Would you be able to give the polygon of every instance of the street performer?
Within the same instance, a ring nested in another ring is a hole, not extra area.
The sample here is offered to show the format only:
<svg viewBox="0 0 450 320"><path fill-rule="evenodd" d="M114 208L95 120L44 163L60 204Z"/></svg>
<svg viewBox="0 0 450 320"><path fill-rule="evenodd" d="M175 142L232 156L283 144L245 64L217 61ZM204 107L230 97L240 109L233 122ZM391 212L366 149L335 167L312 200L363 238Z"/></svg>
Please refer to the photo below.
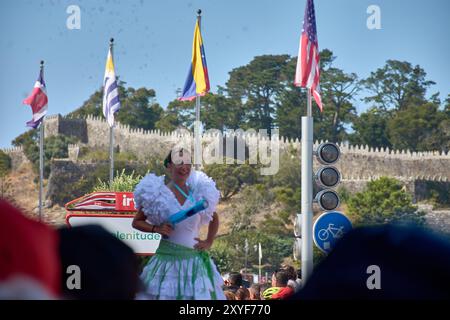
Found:
<svg viewBox="0 0 450 320"><path fill-rule="evenodd" d="M219 226L219 219L215 210L220 198L220 194L213 180L201 171L192 170L191 153L183 148L171 151L164 161L164 165L170 177L170 182L166 185L164 176L157 176L152 173L146 175L136 187L134 193L135 205L138 212L133 221L133 227L144 232L160 233L163 237L155 254L144 268L141 277L145 285L146 295L149 299L162 300L226 300L222 290L223 280L216 267L206 251L211 247ZM202 200L206 201L208 205L205 209L173 225L169 222L169 218L178 212L189 209ZM204 241L199 238L199 228L205 224L209 224L207 237Z"/></svg>

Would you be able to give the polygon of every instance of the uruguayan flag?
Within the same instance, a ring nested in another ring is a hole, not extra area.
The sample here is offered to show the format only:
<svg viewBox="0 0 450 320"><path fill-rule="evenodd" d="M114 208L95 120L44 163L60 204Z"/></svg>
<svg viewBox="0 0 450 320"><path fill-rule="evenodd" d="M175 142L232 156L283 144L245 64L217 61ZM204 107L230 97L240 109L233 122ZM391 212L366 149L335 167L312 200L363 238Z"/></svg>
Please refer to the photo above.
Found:
<svg viewBox="0 0 450 320"><path fill-rule="evenodd" d="M118 111L120 107L119 94L114 68L111 49L109 49L106 66L104 78L104 84L103 107L103 113L108 122L110 127L114 126L114 113Z"/></svg>

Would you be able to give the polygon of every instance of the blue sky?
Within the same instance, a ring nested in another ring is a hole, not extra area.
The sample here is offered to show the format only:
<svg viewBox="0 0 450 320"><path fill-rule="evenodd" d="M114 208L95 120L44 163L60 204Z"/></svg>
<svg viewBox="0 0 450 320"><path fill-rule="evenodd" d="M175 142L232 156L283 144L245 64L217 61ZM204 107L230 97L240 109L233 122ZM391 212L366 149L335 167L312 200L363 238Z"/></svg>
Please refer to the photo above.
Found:
<svg viewBox="0 0 450 320"><path fill-rule="evenodd" d="M2 0L0 4L0 27L2 31L0 39L0 148L9 146L13 138L27 130L25 123L31 119L31 110L21 102L31 90L38 73L40 59L45 60L46 70L45 76L49 98L49 114L66 114L81 105L102 83L109 38L115 37L115 51L116 73L131 87L148 87L156 90L156 100L164 107L176 97L175 90L183 86L190 61L193 32L197 8L203 9L202 30L212 89L227 82L229 70L246 64L255 56L265 54L297 54L305 4L305 0L109 0L72 0L68 1ZM450 1L444 0L413 1L409 0L315 0L319 47L331 49L337 57L335 64L347 72L354 72L363 78L390 59L405 60L423 67L431 80L437 83L428 93L440 91L442 100L450 93L450 18ZM81 30L70 30L65 26L69 14L65 12L69 5L78 5L81 10ZM369 15L366 11L369 5L378 5L381 10L381 30L369 30L365 24ZM364 111L365 105L357 100L358 111Z"/></svg>

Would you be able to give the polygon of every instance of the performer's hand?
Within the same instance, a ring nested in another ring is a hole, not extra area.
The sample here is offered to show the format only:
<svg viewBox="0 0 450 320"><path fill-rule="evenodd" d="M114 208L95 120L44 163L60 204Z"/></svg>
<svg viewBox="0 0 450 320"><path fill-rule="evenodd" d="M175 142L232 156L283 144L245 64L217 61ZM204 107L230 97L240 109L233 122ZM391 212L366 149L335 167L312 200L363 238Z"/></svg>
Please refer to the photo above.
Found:
<svg viewBox="0 0 450 320"><path fill-rule="evenodd" d="M194 245L194 248L200 250L208 250L212 245L212 241L208 240L202 240L199 238L195 238L193 239L198 241L196 245Z"/></svg>
<svg viewBox="0 0 450 320"><path fill-rule="evenodd" d="M156 226L154 231L164 236L170 236L170 235L173 231L174 230L172 225L166 223L159 226Z"/></svg>

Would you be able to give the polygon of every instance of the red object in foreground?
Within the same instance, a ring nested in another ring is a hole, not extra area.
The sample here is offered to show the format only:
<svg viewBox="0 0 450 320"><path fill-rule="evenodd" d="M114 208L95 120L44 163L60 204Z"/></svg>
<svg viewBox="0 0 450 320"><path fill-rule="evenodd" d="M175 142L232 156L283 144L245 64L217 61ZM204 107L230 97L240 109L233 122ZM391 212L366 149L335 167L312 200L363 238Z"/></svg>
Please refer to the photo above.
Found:
<svg viewBox="0 0 450 320"><path fill-rule="evenodd" d="M66 204L65 207L67 211L96 211L119 212L137 212L137 211L134 205L134 197L132 192L95 192L90 194L89 194L71 201Z"/></svg>
<svg viewBox="0 0 450 320"><path fill-rule="evenodd" d="M0 200L0 214L1 218L0 229L0 283L17 276L22 276L29 277L37 281L47 289L51 293L57 297L60 292L60 279L61 269L59 257L59 238L57 232L44 224L30 219L24 216L20 210L14 207L5 200Z"/></svg>

